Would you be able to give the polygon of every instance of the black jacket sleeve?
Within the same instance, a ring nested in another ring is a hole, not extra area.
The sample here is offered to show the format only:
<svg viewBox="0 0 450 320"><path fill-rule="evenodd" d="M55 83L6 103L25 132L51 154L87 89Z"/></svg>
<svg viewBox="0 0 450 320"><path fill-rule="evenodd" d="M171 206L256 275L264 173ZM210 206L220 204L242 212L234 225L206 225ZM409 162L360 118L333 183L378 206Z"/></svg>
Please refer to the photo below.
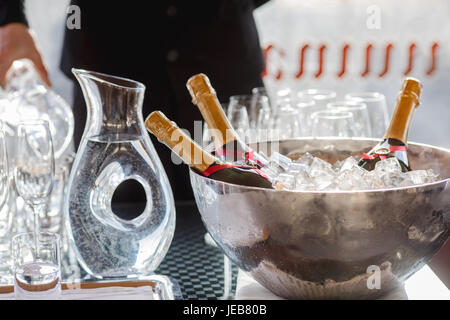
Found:
<svg viewBox="0 0 450 320"><path fill-rule="evenodd" d="M28 26L27 20L24 11L24 0L0 0L0 26L3 26L9 23L16 22L22 23Z"/></svg>
<svg viewBox="0 0 450 320"><path fill-rule="evenodd" d="M264 4L269 1L271 0L253 0L255 7L256 8Z"/></svg>

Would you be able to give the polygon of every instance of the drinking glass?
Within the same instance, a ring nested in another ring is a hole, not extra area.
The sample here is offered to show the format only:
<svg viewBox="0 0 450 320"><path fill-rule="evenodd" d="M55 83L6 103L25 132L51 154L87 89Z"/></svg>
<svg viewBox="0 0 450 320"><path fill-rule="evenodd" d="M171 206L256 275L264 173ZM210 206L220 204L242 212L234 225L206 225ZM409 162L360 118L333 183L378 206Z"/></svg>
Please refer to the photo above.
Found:
<svg viewBox="0 0 450 320"><path fill-rule="evenodd" d="M292 98L292 93L290 88L283 88L285 89L278 90L276 93L276 97L277 101L286 100L291 100Z"/></svg>
<svg viewBox="0 0 450 320"><path fill-rule="evenodd" d="M248 144L252 138L250 134L250 128L254 126L255 112L252 108L251 103L252 95L238 95L236 96L231 96L227 112L227 117L230 123L240 138Z"/></svg>
<svg viewBox="0 0 450 320"><path fill-rule="evenodd" d="M268 101L270 107L272 107L272 100L268 91L265 87L256 87L252 89L252 95L257 97L264 96L262 97L267 97Z"/></svg>
<svg viewBox="0 0 450 320"><path fill-rule="evenodd" d="M44 231L60 233L64 227L63 222L63 212L64 198L66 193L71 167L76 154L70 153L56 162L54 179L52 191L47 203L46 215L44 217L40 217L40 230Z"/></svg>
<svg viewBox="0 0 450 320"><path fill-rule="evenodd" d="M283 139L295 138L301 135L300 130L299 115L298 110L294 108L291 105L287 104L279 109L274 116L273 123L274 134L276 134L278 139L282 140ZM275 137L271 138L275 140Z"/></svg>
<svg viewBox="0 0 450 320"><path fill-rule="evenodd" d="M257 105L257 116L255 128L257 129L264 130L270 128L271 124L271 117L273 113L271 109L269 108L267 103L263 102L267 100L262 100ZM259 97L258 100L261 100Z"/></svg>
<svg viewBox="0 0 450 320"><path fill-rule="evenodd" d="M370 119L367 108L367 104L359 102L350 100L333 102L327 104L327 108L331 110L343 111L347 111L352 113L354 118L356 134L361 134L361 137L372 137L372 135Z"/></svg>
<svg viewBox="0 0 450 320"><path fill-rule="evenodd" d="M331 102L336 99L337 93L331 90L321 89L306 89L308 90L303 90L298 92L297 94L297 98L300 99L311 99L315 101L316 103L316 108L319 112L319 109L326 109L326 107L327 103Z"/></svg>
<svg viewBox="0 0 450 320"><path fill-rule="evenodd" d="M297 100L293 107L298 111L298 117L300 128L300 134L303 138L311 135L312 122L311 115L317 111L316 103L314 100L305 98L306 99L301 99Z"/></svg>
<svg viewBox="0 0 450 320"><path fill-rule="evenodd" d="M285 88L280 90L276 91L275 97L275 101L272 107L272 110L274 114L278 112L278 110L286 106L287 105L291 105L293 101L292 92L290 88Z"/></svg>
<svg viewBox="0 0 450 320"><path fill-rule="evenodd" d="M6 143L4 131L3 124L0 120L0 209L3 207L7 200L8 196L8 189L9 181L8 176L9 169L8 164L8 160L6 148Z"/></svg>
<svg viewBox="0 0 450 320"><path fill-rule="evenodd" d="M32 208L34 215L34 232L38 235L39 227L39 216L46 216L47 201L52 190L55 171L55 163L53 149L53 145L48 123L45 121L33 121L31 122L21 122L18 126L18 146L16 150L14 177L16 189L19 195L23 198L24 202Z"/></svg>
<svg viewBox="0 0 450 320"><path fill-rule="evenodd" d="M312 137L349 137L358 136L355 132L355 125L353 115L351 112L328 110L323 111L319 111L315 112L311 115L312 121Z"/></svg>
<svg viewBox="0 0 450 320"><path fill-rule="evenodd" d="M255 129L257 128L259 118L261 113L270 113L270 108L269 99L267 96L259 95L236 95L230 97L229 110L232 110L238 106L244 106L247 110L249 121L250 128Z"/></svg>
<svg viewBox="0 0 450 320"><path fill-rule="evenodd" d="M345 99L354 101L366 104L368 112L371 125L372 137L377 138L381 138L384 134L386 130L389 123L387 106L385 97L383 94L376 92L359 92L355 93L350 93L346 94Z"/></svg>
<svg viewBox="0 0 450 320"><path fill-rule="evenodd" d="M13 271L14 277L14 291L17 299L59 299L61 294L60 267L61 263L60 252L60 236L54 233L41 232L38 235L34 233L22 233L15 235L12 239L12 252L14 263Z"/></svg>
<svg viewBox="0 0 450 320"><path fill-rule="evenodd" d="M9 186L8 163L8 159L6 151L6 142L3 124L0 120L0 283L4 282L3 280L7 281L6 277L10 274L9 239L12 219L11 218L11 208L7 205L9 200Z"/></svg>

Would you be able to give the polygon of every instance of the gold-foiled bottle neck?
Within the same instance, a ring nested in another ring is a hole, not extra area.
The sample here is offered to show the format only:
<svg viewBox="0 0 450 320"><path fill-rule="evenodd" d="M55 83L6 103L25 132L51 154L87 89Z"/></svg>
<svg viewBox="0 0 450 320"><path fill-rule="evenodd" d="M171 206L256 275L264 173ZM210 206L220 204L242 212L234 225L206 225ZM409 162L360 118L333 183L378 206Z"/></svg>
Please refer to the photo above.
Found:
<svg viewBox="0 0 450 320"><path fill-rule="evenodd" d="M169 141L171 136L172 132L178 128L175 122L169 120L162 112L158 111L153 111L147 118L145 122L145 126L157 137L159 141Z"/></svg>
<svg viewBox="0 0 450 320"><path fill-rule="evenodd" d="M420 98L422 89L422 85L420 81L414 78L410 77L408 77L403 81L402 85L401 90L398 95L398 99L400 99L405 96L409 96L415 100L416 107L418 106L420 102Z"/></svg>
<svg viewBox="0 0 450 320"><path fill-rule="evenodd" d="M145 121L146 128L161 142L165 144L183 159L184 162L194 168L202 172L208 168L211 164L215 162L219 163L219 159L213 156L209 153L205 151L183 131L178 127L176 123L167 118L161 111L154 111L149 115Z"/></svg>
<svg viewBox="0 0 450 320"><path fill-rule="evenodd" d="M216 93L214 89L211 85L209 78L204 74L200 73L195 75L188 79L186 86L192 98L193 103L197 105L197 98L202 95L211 95L211 94L215 95Z"/></svg>
<svg viewBox="0 0 450 320"><path fill-rule="evenodd" d="M407 142L409 129L415 109L418 107L420 101L420 97L422 89L422 85L419 80L412 78L407 78L403 81L401 90L397 97L397 103L392 116L390 124L383 138L391 138L403 142L405 145Z"/></svg>

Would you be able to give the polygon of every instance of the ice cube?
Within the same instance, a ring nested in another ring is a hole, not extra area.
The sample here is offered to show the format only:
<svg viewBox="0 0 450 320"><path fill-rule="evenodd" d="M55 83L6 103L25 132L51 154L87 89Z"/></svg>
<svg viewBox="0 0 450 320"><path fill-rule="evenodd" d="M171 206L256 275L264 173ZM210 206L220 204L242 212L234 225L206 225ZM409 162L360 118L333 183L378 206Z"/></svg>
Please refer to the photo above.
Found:
<svg viewBox="0 0 450 320"><path fill-rule="evenodd" d="M383 180L381 178L379 172L375 171L367 171L363 176L370 189L375 189L384 188L386 187Z"/></svg>
<svg viewBox="0 0 450 320"><path fill-rule="evenodd" d="M342 172L347 170L351 170L355 167L358 167L358 162L352 157L348 157L343 161L341 166L339 168L339 172Z"/></svg>
<svg viewBox="0 0 450 320"><path fill-rule="evenodd" d="M310 166L314 159L314 158L310 153L306 152L306 153L296 160L293 162L297 163L302 164L308 167L309 166Z"/></svg>
<svg viewBox="0 0 450 320"><path fill-rule="evenodd" d="M387 172L402 172L401 166L397 158L393 157L392 157L379 161L375 164L375 171L377 171L381 174L382 171Z"/></svg>
<svg viewBox="0 0 450 320"><path fill-rule="evenodd" d="M258 151L258 155L264 160L265 160L266 163L269 162L269 159L266 154L262 151Z"/></svg>
<svg viewBox="0 0 450 320"><path fill-rule="evenodd" d="M305 171L309 168L306 165L299 163L292 162L289 167L287 171L287 173L291 174L296 175L301 171Z"/></svg>
<svg viewBox="0 0 450 320"><path fill-rule="evenodd" d="M295 177L295 189L298 190L311 190L315 188L315 186L314 182L307 172L308 171L300 171Z"/></svg>
<svg viewBox="0 0 450 320"><path fill-rule="evenodd" d="M322 191L327 189L333 184L334 180L334 176L332 175L321 175L314 177L314 181L316 190Z"/></svg>
<svg viewBox="0 0 450 320"><path fill-rule="evenodd" d="M351 170L343 170L335 177L334 182L337 186L339 190L360 190L369 189L370 185L366 179L364 172L359 167L355 167Z"/></svg>
<svg viewBox="0 0 450 320"><path fill-rule="evenodd" d="M425 170L413 170L415 171L410 171L405 174L411 179L414 184L424 184L427 178L427 174Z"/></svg>
<svg viewBox="0 0 450 320"><path fill-rule="evenodd" d="M269 160L271 162L275 162L285 170L287 170L292 162L292 160L288 157L281 154L277 152L273 152L270 157Z"/></svg>
<svg viewBox="0 0 450 320"><path fill-rule="evenodd" d="M261 172L262 171L268 175L269 177L273 178L277 176L285 171L278 163L270 161L265 166L261 168Z"/></svg>
<svg viewBox="0 0 450 320"><path fill-rule="evenodd" d="M413 184L417 185L422 184L434 182L438 176L434 173L432 169L427 169L429 170L415 170L407 172L406 175L412 180Z"/></svg>
<svg viewBox="0 0 450 320"><path fill-rule="evenodd" d="M339 160L337 161L333 164L333 168L337 171L339 171L342 166L344 162L344 161Z"/></svg>
<svg viewBox="0 0 450 320"><path fill-rule="evenodd" d="M315 178L319 176L334 176L335 172L331 164L319 158L315 157L314 158L309 168L308 172L311 177Z"/></svg>
<svg viewBox="0 0 450 320"><path fill-rule="evenodd" d="M439 174L437 174L431 169L427 169L426 171L428 176L428 180L429 184L431 182L435 182L439 180Z"/></svg>
<svg viewBox="0 0 450 320"><path fill-rule="evenodd" d="M394 172L390 171L392 172L386 172L382 173L380 177L386 187L391 188L398 187L402 185L402 184L406 185L410 185L410 182L407 181L410 180L407 174L400 171L401 172Z"/></svg>
<svg viewBox="0 0 450 320"><path fill-rule="evenodd" d="M291 190L295 189L295 176L290 174L279 174L275 179L274 177L274 182L273 184L277 187L278 186L283 187L280 189L286 189Z"/></svg>
<svg viewBox="0 0 450 320"><path fill-rule="evenodd" d="M415 185L415 184L412 179L411 179L408 177L404 179L397 187L406 187Z"/></svg>

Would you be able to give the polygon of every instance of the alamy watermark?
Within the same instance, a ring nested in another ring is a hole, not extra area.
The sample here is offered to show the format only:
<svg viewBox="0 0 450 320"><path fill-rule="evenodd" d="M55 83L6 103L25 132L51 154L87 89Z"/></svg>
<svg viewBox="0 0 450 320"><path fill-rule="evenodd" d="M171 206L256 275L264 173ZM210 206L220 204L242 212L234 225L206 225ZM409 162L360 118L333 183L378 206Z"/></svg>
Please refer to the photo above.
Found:
<svg viewBox="0 0 450 320"><path fill-rule="evenodd" d="M68 16L66 20L66 25L67 29L72 30L76 29L77 30L81 29L81 10L79 6L75 5L71 5L67 7L66 13Z"/></svg>
<svg viewBox="0 0 450 320"><path fill-rule="evenodd" d="M367 29L372 30L377 30L381 29L381 8L377 5L370 5L366 10L367 17L366 21L366 25Z"/></svg>
<svg viewBox="0 0 450 320"><path fill-rule="evenodd" d="M367 288L370 290L377 289L381 289L381 270L379 266L374 265L370 265L367 269L366 272L367 274L371 274L367 279Z"/></svg>
<svg viewBox="0 0 450 320"><path fill-rule="evenodd" d="M202 121L194 121L194 134L192 139L189 131L182 129L183 133L195 142L201 147L205 149L210 141L206 141L204 137L211 137L211 142L213 138L216 146L223 146L229 141L233 141L237 135L246 143L250 143L260 141L273 141L269 144L260 144L258 148L257 152L266 154L270 154L274 152L279 152L279 145L278 141L280 140L281 130L273 129L249 129L239 131L239 135L235 130L226 130L225 136L219 129L208 129L208 132L204 132ZM179 131L174 131L170 138L172 142L175 142L171 156L172 163L179 165L184 161L177 155L179 154L187 164L211 164L211 157L206 157L202 149L192 148L191 140L185 139ZM235 157L235 151L241 151L233 149L238 146L233 144L227 145L227 154L224 159L232 163Z"/></svg>

